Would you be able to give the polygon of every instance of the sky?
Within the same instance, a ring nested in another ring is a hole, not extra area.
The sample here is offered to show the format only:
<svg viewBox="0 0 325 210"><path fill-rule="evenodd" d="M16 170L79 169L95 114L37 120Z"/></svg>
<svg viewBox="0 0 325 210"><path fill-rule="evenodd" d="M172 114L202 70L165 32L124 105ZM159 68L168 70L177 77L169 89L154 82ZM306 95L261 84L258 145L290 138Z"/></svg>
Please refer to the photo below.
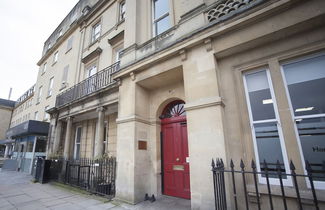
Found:
<svg viewBox="0 0 325 210"><path fill-rule="evenodd" d="M36 83L37 76L39 68L36 63L40 60L42 53L43 45L46 40L79 0L0 0L0 18L2 22L0 29L0 98L8 99L10 87L14 90L12 90L11 100L17 100L26 91Z"/></svg>

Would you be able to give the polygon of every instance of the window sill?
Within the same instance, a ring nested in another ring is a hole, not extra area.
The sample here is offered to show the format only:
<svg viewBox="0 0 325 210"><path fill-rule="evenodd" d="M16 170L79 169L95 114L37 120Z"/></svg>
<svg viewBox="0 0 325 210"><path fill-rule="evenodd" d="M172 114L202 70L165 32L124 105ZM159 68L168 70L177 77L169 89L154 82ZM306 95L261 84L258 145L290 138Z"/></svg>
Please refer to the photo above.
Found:
<svg viewBox="0 0 325 210"><path fill-rule="evenodd" d="M120 25L125 22L125 18L123 19L118 21L115 26L116 28Z"/></svg>
<svg viewBox="0 0 325 210"><path fill-rule="evenodd" d="M87 48L89 51L89 47L90 48L97 43L99 43L101 39L101 35L99 38L91 42Z"/></svg>
<svg viewBox="0 0 325 210"><path fill-rule="evenodd" d="M46 72L47 71L43 72L45 71L42 71L41 76L43 76Z"/></svg>
<svg viewBox="0 0 325 210"><path fill-rule="evenodd" d="M58 90L61 91L68 87L67 85L62 85L60 89Z"/></svg>
<svg viewBox="0 0 325 210"><path fill-rule="evenodd" d="M72 47L66 51L65 54L68 54L72 49Z"/></svg>
<svg viewBox="0 0 325 210"><path fill-rule="evenodd" d="M52 62L52 66L54 66L57 62L56 60L53 64Z"/></svg>
<svg viewBox="0 0 325 210"><path fill-rule="evenodd" d="M51 97L53 95L49 95L45 98L47 99Z"/></svg>
<svg viewBox="0 0 325 210"><path fill-rule="evenodd" d="M313 197L311 191L311 189L299 189L300 194L302 201L302 203L307 204L312 204L313 202ZM255 191L255 186L252 184L247 184L247 191L250 202L255 203L257 203L257 199ZM290 186L284 186L284 189L286 197L291 198L297 198L295 188ZM271 185L271 192L273 196L282 196L281 187L278 185ZM258 188L260 196L262 195L264 196L268 196L268 192L267 185L262 184L258 184ZM317 199L320 201L325 201L325 197L324 190L316 190L317 195Z"/></svg>
<svg viewBox="0 0 325 210"><path fill-rule="evenodd" d="M41 104L40 103L40 101L38 101L35 105Z"/></svg>

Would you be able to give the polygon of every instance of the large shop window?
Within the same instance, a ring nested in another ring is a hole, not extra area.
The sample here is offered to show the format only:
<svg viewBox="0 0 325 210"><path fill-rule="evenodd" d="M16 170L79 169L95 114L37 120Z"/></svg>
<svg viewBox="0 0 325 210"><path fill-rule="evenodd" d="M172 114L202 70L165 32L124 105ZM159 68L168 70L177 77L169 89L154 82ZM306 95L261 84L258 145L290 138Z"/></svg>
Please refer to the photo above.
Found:
<svg viewBox="0 0 325 210"><path fill-rule="evenodd" d="M281 169L283 173L288 172L288 164L283 137L280 126L279 119L270 77L268 70L262 70L256 72L244 74L245 87L251 127L254 140L254 146L258 171L264 171L265 169L264 160L267 164L267 168L272 177L271 182L276 185L278 182L276 174L276 164L278 159L282 165ZM260 183L265 183L265 179L264 176L259 176ZM289 179L284 175L285 180L284 183L289 185Z"/></svg>
<svg viewBox="0 0 325 210"><path fill-rule="evenodd" d="M78 127L76 128L75 141L74 154L74 158L75 160L79 160L80 158L80 151L81 135L82 127Z"/></svg>
<svg viewBox="0 0 325 210"><path fill-rule="evenodd" d="M322 171L324 170L325 152L325 54L307 58L298 61L292 62L282 65L282 67L289 96L291 103L292 111L298 135L299 135L300 150L305 161L309 161L312 168L319 178L313 179L319 182L318 186L325 189L325 175Z"/></svg>

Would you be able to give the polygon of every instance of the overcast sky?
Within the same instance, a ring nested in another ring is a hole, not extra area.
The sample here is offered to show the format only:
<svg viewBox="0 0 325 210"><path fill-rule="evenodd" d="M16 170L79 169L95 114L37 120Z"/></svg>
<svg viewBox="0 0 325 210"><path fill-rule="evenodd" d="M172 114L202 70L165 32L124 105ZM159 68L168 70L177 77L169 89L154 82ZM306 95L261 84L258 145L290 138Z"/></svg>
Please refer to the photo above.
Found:
<svg viewBox="0 0 325 210"><path fill-rule="evenodd" d="M0 98L8 99L8 96L10 87L14 88L13 89L11 100L16 100L36 82L38 70L37 62L40 61L43 45L46 40L68 13L79 0L0 0L0 18L2 22L0 29Z"/></svg>

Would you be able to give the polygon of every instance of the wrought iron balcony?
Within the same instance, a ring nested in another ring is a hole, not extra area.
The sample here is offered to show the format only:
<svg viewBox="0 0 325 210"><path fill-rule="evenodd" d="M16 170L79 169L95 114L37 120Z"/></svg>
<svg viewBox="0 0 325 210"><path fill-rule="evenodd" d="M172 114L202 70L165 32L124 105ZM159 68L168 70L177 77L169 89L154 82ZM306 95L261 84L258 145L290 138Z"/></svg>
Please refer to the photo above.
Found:
<svg viewBox="0 0 325 210"><path fill-rule="evenodd" d="M63 92L56 97L56 107L58 108L68 104L85 97L90 95L115 83L115 82L112 78L112 74L118 71L120 66L120 62L117 62L112 65L102 70L77 84Z"/></svg>

